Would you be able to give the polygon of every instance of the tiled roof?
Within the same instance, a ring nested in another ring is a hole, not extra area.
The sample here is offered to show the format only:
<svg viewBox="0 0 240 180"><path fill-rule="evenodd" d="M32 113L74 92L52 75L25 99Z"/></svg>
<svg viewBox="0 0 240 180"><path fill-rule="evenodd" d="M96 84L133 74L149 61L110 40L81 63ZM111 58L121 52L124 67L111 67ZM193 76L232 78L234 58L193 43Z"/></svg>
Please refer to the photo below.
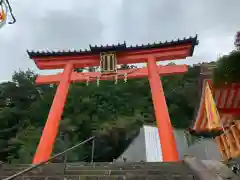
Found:
<svg viewBox="0 0 240 180"><path fill-rule="evenodd" d="M104 45L99 46L95 45L96 46L89 45L90 49L90 51L94 53L94 52L98 53L101 52L114 51L118 50L116 51L125 50L127 48L126 43L125 41L123 44L118 43L117 45L108 45L102 46Z"/></svg>
<svg viewBox="0 0 240 180"><path fill-rule="evenodd" d="M97 54L101 52L112 51L123 51L138 50L151 49L158 48L162 48L174 46L179 45L190 43L192 44L192 51L190 55L192 55L194 48L195 45L198 45L197 34L195 37L191 37L187 38L169 41L153 43L131 46L127 46L125 42L121 44L120 43L116 45L104 45L99 46L95 45L95 46L90 45L90 48L88 49L82 50L78 50L58 51L31 51L27 50L27 52L30 58L38 57L55 56L65 56L82 55L93 54Z"/></svg>

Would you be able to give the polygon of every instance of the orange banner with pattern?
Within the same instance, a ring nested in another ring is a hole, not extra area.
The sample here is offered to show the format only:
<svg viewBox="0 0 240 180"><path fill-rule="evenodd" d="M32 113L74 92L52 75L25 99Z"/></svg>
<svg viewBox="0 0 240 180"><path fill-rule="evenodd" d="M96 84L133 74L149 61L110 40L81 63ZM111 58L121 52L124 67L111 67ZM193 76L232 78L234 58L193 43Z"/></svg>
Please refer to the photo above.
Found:
<svg viewBox="0 0 240 180"><path fill-rule="evenodd" d="M207 115L208 123L208 127L209 129L213 129L221 127L220 121L220 117L214 100L209 84L206 81L205 94L205 107Z"/></svg>

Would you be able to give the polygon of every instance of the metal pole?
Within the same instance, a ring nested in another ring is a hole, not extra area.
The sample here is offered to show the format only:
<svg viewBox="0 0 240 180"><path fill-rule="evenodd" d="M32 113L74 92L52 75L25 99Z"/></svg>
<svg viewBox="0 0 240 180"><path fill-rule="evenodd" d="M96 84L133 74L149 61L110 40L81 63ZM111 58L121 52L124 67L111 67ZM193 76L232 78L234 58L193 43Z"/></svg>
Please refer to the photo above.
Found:
<svg viewBox="0 0 240 180"><path fill-rule="evenodd" d="M91 163L95 162L94 161L94 156L95 144L95 140L93 138L92 145L92 150Z"/></svg>

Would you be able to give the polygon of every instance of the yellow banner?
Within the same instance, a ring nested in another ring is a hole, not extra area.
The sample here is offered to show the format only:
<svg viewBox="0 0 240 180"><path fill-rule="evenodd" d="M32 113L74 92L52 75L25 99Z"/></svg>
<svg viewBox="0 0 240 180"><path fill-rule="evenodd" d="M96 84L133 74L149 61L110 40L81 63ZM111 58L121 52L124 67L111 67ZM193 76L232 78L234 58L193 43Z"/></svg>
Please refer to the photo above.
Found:
<svg viewBox="0 0 240 180"><path fill-rule="evenodd" d="M220 121L220 117L217 109L216 106L211 90L209 85L206 81L205 96L205 107L207 115L208 123L208 127L209 129L213 129L221 127Z"/></svg>

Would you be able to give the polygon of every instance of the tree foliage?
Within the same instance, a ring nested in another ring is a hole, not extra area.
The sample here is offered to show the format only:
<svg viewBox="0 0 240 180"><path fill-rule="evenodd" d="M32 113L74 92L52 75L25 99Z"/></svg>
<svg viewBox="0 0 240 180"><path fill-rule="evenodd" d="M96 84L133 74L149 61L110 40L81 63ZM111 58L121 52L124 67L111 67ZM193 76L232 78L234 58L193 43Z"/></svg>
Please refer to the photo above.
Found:
<svg viewBox="0 0 240 180"><path fill-rule="evenodd" d="M240 82L240 70L239 72L240 66L240 51L232 51L231 53L220 58L217 62L217 67L214 71L213 76L213 82L215 86L222 86L220 85L235 83Z"/></svg>
<svg viewBox="0 0 240 180"><path fill-rule="evenodd" d="M144 124L155 124L154 112L151 97L151 93L147 79L132 79L125 84L122 80L116 85L111 81L102 81L98 87L95 82L89 84L87 87L85 83L74 83L71 85L61 122L59 130L59 134L56 141L54 152L58 152L88 138L94 134L98 137L95 142L95 150L94 161L111 161L119 156L137 134L140 128ZM36 86L34 82L36 77L36 73L29 71L14 72L12 81L0 83L0 160L15 163L30 163L35 151L51 105L56 88L56 85L46 85ZM199 72L193 67L189 67L189 72L183 75L175 75L164 77L162 79L169 111L173 126L177 128L187 128L192 121L196 100L198 88L197 84ZM68 154L65 160L72 161L91 161L91 142L78 149ZM123 66L122 69L127 68L134 68L127 66ZM75 69L80 73L83 69Z"/></svg>

